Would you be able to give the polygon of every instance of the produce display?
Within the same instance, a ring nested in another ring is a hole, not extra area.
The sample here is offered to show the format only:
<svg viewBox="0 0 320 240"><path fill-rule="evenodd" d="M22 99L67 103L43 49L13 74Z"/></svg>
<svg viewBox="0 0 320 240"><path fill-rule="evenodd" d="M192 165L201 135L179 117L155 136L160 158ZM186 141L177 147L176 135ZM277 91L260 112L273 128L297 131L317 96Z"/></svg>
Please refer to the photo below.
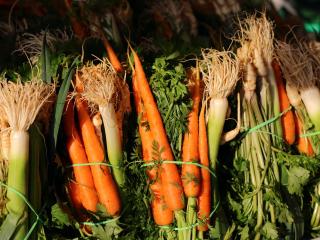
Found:
<svg viewBox="0 0 320 240"><path fill-rule="evenodd" d="M94 0L90 1L52 0L48 1L34 0L0 1L0 240L119 239L127 240L134 239L200 240L209 239L314 239L320 236L320 39L316 17L306 18L307 6L310 11L308 16L318 16L311 11L312 0L302 9L299 1L292 5L287 1L193 0Z"/></svg>

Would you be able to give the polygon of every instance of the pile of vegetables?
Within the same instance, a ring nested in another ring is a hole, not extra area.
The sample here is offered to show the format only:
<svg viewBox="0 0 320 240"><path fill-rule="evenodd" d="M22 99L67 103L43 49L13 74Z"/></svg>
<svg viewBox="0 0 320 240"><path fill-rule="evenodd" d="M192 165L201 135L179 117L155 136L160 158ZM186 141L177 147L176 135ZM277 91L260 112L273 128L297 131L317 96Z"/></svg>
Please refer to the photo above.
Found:
<svg viewBox="0 0 320 240"><path fill-rule="evenodd" d="M281 19L270 5L261 6L265 11L257 13L255 3L248 4L245 15L239 11L244 7L240 1L192 1L184 0L162 1L40 1L32 7L25 3L0 3L0 11L7 14L0 24L0 45L6 49L0 64L0 239L166 239L170 240L223 239L308 239L320 237L320 182L318 177L320 170L320 42L316 35L305 35L303 29L293 30L286 27L286 19ZM25 14L20 9L29 9L31 14Z"/></svg>

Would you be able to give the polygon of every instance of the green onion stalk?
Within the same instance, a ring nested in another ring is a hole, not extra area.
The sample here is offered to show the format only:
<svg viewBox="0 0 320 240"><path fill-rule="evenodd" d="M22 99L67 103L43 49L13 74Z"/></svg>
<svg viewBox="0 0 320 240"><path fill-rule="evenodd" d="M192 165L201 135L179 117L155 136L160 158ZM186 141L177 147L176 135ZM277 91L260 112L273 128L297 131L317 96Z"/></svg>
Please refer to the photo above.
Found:
<svg viewBox="0 0 320 240"><path fill-rule="evenodd" d="M8 167L8 163L10 148L10 132L9 125L6 118L4 113L3 113L0 108L0 180L2 183L6 183L7 179ZM6 212L5 208L6 202L6 194L7 190L4 186L0 186L0 222L3 222L2 221L5 216Z"/></svg>
<svg viewBox="0 0 320 240"><path fill-rule="evenodd" d="M243 72L243 93L241 122L246 131L239 147L236 151L234 162L233 182L228 196L230 205L234 205L234 201L241 202L241 207L240 212L237 212L237 219L240 229L249 229L249 236L254 239L269 238L264 230L268 227L274 228L276 236L280 237L278 229L281 224L292 223L291 213L288 210L288 216L285 221L279 219L278 214L285 209L287 209L287 205L283 199L279 188L280 182L280 177L279 168L277 160L277 154L273 149L273 147L281 148L281 140L282 132L280 119L274 117L280 116L280 107L278 94L273 69L272 71L271 63L273 56L273 32L271 23L267 20L265 14L258 18L254 15L244 20L240 23L241 32L238 40L242 46L237 52ZM272 122L268 123L269 119L274 119Z"/></svg>
<svg viewBox="0 0 320 240"><path fill-rule="evenodd" d="M254 228L255 239L260 239L261 235L260 231L264 224L266 216L270 217L271 224L275 224L275 211L272 205L265 202L264 196L271 187L270 180L267 179L267 175L271 172L270 166L271 156L270 157L271 149L271 138L266 133L270 131L266 125L257 130L253 130L245 136L246 140L246 147L245 151L249 165L251 179L251 183L253 187L251 195L252 197L252 213L256 221ZM246 119L245 128L252 129L264 122L266 117L259 105L259 102L255 87L256 83L256 77L253 77L255 74L255 68L250 64L248 64L247 72L249 77L250 76L254 78L246 79L244 83L245 99L245 104L244 119Z"/></svg>
<svg viewBox="0 0 320 240"><path fill-rule="evenodd" d="M209 106L207 112L208 121L207 125L210 168L217 173L218 169L218 153L221 139L229 105L227 98L233 91L239 78L239 63L237 58L233 53L226 51L221 52L211 49L202 50L202 58L199 63L200 70L205 84L205 90L206 98L209 102ZM212 198L214 207L219 206L219 198L218 179L213 179L213 194ZM221 213L221 209L217 211Z"/></svg>
<svg viewBox="0 0 320 240"><path fill-rule="evenodd" d="M78 76L79 76L84 86L83 97L88 100L89 104L97 105L101 115L105 132L108 158L112 166L112 171L116 182L121 190L125 185L125 175L123 159L122 138L122 120L125 113L129 109L125 105L131 104L126 101L129 93L127 84L119 78L117 74L106 58L102 62L97 65L88 65L83 67L80 71Z"/></svg>
<svg viewBox="0 0 320 240"><path fill-rule="evenodd" d="M0 105L7 118L11 130L10 139L10 151L9 155L7 200L8 199L6 207L8 211L7 219L13 218L18 219L18 223L15 229L13 239L21 240L28 234L28 212L26 200L28 197L29 159L29 144L30 142L28 129L34 121L43 105L45 104L54 91L54 86L52 85L43 83L40 79L34 77L29 81L23 83L19 78L16 82L11 82L4 78L1 79L0 86ZM6 236L6 229L2 226L0 234L2 236ZM23 195L25 199L21 196L19 194Z"/></svg>

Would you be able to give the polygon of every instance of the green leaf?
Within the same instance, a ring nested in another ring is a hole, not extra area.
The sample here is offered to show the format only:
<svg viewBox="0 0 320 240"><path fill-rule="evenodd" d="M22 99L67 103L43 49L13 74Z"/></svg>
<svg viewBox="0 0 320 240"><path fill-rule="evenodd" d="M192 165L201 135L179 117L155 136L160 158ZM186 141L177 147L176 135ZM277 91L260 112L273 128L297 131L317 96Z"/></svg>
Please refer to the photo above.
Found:
<svg viewBox="0 0 320 240"><path fill-rule="evenodd" d="M245 240L249 239L249 228L247 225L241 230L240 235L240 240Z"/></svg>
<svg viewBox="0 0 320 240"><path fill-rule="evenodd" d="M216 225L214 228L210 228L210 233L209 231L210 237L210 239L220 239L221 237L221 235L219 227Z"/></svg>
<svg viewBox="0 0 320 240"><path fill-rule="evenodd" d="M1 239L11 239L11 238L15 232L16 228L17 229L19 222L21 218L21 216L15 214L9 213L6 217L6 218L2 224L0 229L0 233Z"/></svg>
<svg viewBox="0 0 320 240"><path fill-rule="evenodd" d="M51 83L51 76L52 78L51 70L50 65L51 67L50 58L51 56L49 48L47 44L46 38L46 34L45 32L43 39L42 49L41 56L42 77L42 80L47 83Z"/></svg>
<svg viewBox="0 0 320 240"><path fill-rule="evenodd" d="M274 224L270 222L265 222L267 223L263 226L262 231L262 235L265 236L266 239L279 239L278 232L275 225Z"/></svg>
<svg viewBox="0 0 320 240"><path fill-rule="evenodd" d="M309 179L310 173L309 171L301 167L295 166L291 168L290 168L288 172L288 185L287 187L290 194L293 194L302 195L303 189L303 188L307 183Z"/></svg>
<svg viewBox="0 0 320 240"><path fill-rule="evenodd" d="M116 238L123 230L118 224L117 221L112 221L104 225L97 225L92 227L93 235L94 236L101 240L112 240Z"/></svg>
<svg viewBox="0 0 320 240"><path fill-rule="evenodd" d="M228 229L223 239L226 240L232 239L232 236L235 230L236 226L237 225L233 222L232 224Z"/></svg>
<svg viewBox="0 0 320 240"><path fill-rule="evenodd" d="M190 98L186 84L186 72L182 64L177 62L174 59L179 55L178 51L163 57L156 58L152 66L152 75L150 78L150 86L155 97L159 111L162 117L166 132L175 158L180 158L182 137L187 130L188 115L192 106L192 99Z"/></svg>
<svg viewBox="0 0 320 240"><path fill-rule="evenodd" d="M71 67L68 73L66 78L63 81L59 90L57 98L54 109L53 128L53 132L54 148L56 147L58 135L59 130L62 116L65 103L66 99L74 73L75 69Z"/></svg>
<svg viewBox="0 0 320 240"><path fill-rule="evenodd" d="M67 213L63 211L63 210L58 203L56 203L51 207L51 211L52 219L53 223L55 223L56 227L61 228L61 229L66 226L72 226L72 224Z"/></svg>

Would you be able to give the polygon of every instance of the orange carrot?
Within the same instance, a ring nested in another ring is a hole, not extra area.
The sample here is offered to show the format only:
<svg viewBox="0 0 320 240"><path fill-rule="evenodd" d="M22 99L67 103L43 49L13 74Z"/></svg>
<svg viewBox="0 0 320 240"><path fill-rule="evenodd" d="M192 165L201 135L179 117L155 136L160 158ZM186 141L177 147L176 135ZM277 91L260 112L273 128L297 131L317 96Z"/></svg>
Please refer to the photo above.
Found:
<svg viewBox="0 0 320 240"><path fill-rule="evenodd" d="M78 212L78 210L82 208L81 198L80 197L81 195L79 186L76 182L72 181L71 181L67 184L68 194L72 203L74 209Z"/></svg>
<svg viewBox="0 0 320 240"><path fill-rule="evenodd" d="M73 181L70 181L67 185L68 195L70 198L72 205L73 209L75 209L75 211L80 221L85 221L86 219L85 215L83 214L81 210L82 208L82 204L80 196L81 196L81 190L79 184Z"/></svg>
<svg viewBox="0 0 320 240"><path fill-rule="evenodd" d="M189 114L188 121L188 132L184 136L183 144L182 149L182 161L186 162L190 162L199 161L198 137L199 138L198 126L199 128L198 118L200 99L200 92L199 79L196 72L191 72L191 70L188 74L191 79L194 85L191 89L191 95L193 102L192 110ZM182 167L182 180L183 184L184 192L187 197L197 197L200 192L200 181L201 175L199 167L195 165L190 164L183 164Z"/></svg>
<svg viewBox="0 0 320 240"><path fill-rule="evenodd" d="M79 135L75 126L73 105L71 101L66 108L66 112L64 115L64 127L67 138L67 144L66 144L70 159L73 164L83 164L88 163L87 157ZM75 166L73 168L75 179L79 186L79 197L84 208L90 211L95 212L98 201L98 197L95 188L90 168L89 166Z"/></svg>
<svg viewBox="0 0 320 240"><path fill-rule="evenodd" d="M151 203L152 215L153 213L153 218L156 224L160 226L168 225L172 224L173 220L173 211L170 209L168 207L164 199L162 198L153 198Z"/></svg>
<svg viewBox="0 0 320 240"><path fill-rule="evenodd" d="M162 32L162 33L167 40L168 40L172 39L173 35L174 34L172 29L169 23L164 16L160 13L156 11L154 11L153 16L154 19L157 24L158 27L159 25Z"/></svg>
<svg viewBox="0 0 320 240"><path fill-rule="evenodd" d="M211 202L211 178L210 173L206 168L201 168L201 175L202 179L201 184L201 190L200 194L198 198L198 218L208 223L209 223L209 219L211 208L210 210ZM200 164L205 165L203 166L209 167L208 146L207 140L207 136L204 112L205 112L205 107L203 103L201 110L199 120L199 148ZM198 226L198 231L204 231L208 230L207 224L203 224Z"/></svg>
<svg viewBox="0 0 320 240"><path fill-rule="evenodd" d="M116 72L120 73L123 72L123 68L114 50L110 44L107 38L103 36L103 43L107 52L108 58L111 64L116 71Z"/></svg>
<svg viewBox="0 0 320 240"><path fill-rule="evenodd" d="M284 85L281 71L280 66L276 61L273 61L272 65L274 70L277 87L279 96L280 106L280 111L284 111L290 107L290 102L286 92L285 85ZM281 121L283 132L283 137L289 145L292 145L295 141L295 126L294 115L292 111L293 110L291 110L282 115L281 117Z"/></svg>
<svg viewBox="0 0 320 240"><path fill-rule="evenodd" d="M101 203L105 206L107 213L113 216L119 215L121 208L121 203L120 198L117 187L109 168L105 166L99 165L92 165L91 168L94 184L97 190L98 196ZM83 140L89 163L100 163L104 162L104 152L99 140L98 136L96 135L94 127L90 117L88 108L87 104L78 97L76 97L76 104L79 122L80 127Z"/></svg>
<svg viewBox="0 0 320 240"><path fill-rule="evenodd" d="M136 74L132 81L137 81L138 91L140 95L144 105L151 131L156 143L158 144L160 150L162 150L161 156L161 160L167 160L171 161L174 160L173 154L169 143L166 134L159 110L158 109L147 80L140 60L136 52L132 50L133 52L135 67L134 74ZM184 197L182 185L180 176L176 165L171 163L162 163L160 172L162 187L163 192L165 201L170 209L174 211L180 210L184 209Z"/></svg>
<svg viewBox="0 0 320 240"><path fill-rule="evenodd" d="M82 205L80 195L81 197L81 190L78 183L74 182L75 181L70 181L67 185L68 194L70 198L72 205L72 206L75 210L76 215L77 219L81 222L88 221L88 217L82 212ZM85 225L84 225L80 227L82 231L87 233L92 234L92 230L89 226Z"/></svg>
<svg viewBox="0 0 320 240"><path fill-rule="evenodd" d="M157 166L155 166L147 170L147 174L151 182L150 187L151 192L152 190L152 198L151 207L153 215L154 220L157 225L167 225L172 224L173 220L173 210L169 209L164 199L161 181L160 182L159 170ZM141 138L143 155L143 159L146 163L152 161L152 147L153 139L152 132L141 125L147 121L147 116L143 109L142 103L139 95L137 83L134 79L133 84L134 99L137 113L140 117L139 129L139 133ZM132 77L135 78L135 76Z"/></svg>
<svg viewBox="0 0 320 240"><path fill-rule="evenodd" d="M64 2L67 9L67 11L69 11L71 25L74 32L76 36L80 39L84 39L87 35L87 30L85 26L79 21L72 11L72 1L68 0L65 0Z"/></svg>
<svg viewBox="0 0 320 240"><path fill-rule="evenodd" d="M314 152L311 144L309 139L306 137L299 137L304 133L303 128L304 128L302 123L299 117L295 113L296 129L296 133L298 137L296 143L297 148L299 152L300 153L305 154L308 156L313 156L314 154Z"/></svg>

